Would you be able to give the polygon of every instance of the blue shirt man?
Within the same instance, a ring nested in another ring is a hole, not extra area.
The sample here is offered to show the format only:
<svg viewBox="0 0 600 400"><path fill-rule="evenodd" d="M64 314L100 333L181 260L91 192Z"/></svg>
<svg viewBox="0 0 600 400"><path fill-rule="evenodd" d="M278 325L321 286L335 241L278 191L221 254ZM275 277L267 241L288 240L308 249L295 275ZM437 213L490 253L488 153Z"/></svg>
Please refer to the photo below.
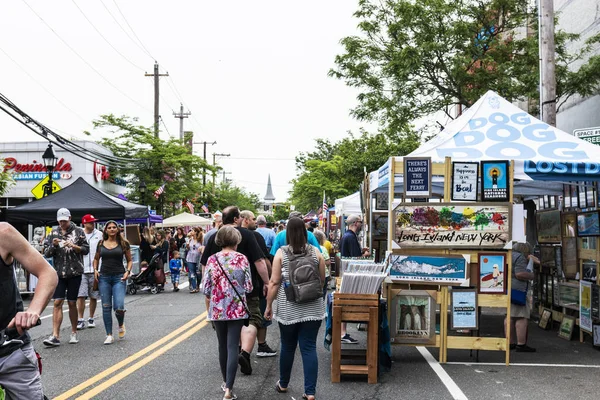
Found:
<svg viewBox="0 0 600 400"><path fill-rule="evenodd" d="M283 246L287 245L286 230L284 230L276 235L275 239L270 251L270 254L274 256L279 248ZM314 246L318 249L320 249L320 246L313 233L307 230L307 239L308 243ZM296 211L294 211L289 214L289 219L296 217L302 219L303 217L301 213Z"/></svg>
<svg viewBox="0 0 600 400"><path fill-rule="evenodd" d="M257 227L256 231L260 233L264 239L268 251L270 252L276 237L276 235L274 231L266 227L267 223L266 218L261 215L257 217L257 223L258 227Z"/></svg>

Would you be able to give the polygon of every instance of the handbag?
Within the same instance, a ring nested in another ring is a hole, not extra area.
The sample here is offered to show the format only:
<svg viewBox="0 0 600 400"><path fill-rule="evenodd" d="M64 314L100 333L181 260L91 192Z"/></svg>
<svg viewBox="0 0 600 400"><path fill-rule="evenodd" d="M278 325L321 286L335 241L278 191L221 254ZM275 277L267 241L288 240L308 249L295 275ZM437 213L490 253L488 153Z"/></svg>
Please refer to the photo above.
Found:
<svg viewBox="0 0 600 400"><path fill-rule="evenodd" d="M249 326L249 321L252 315L247 306L246 303L237 290L230 279L228 275L224 270L217 256L215 254L215 259L221 270L224 275L235 292L238 298L242 304L245 310L248 315L248 318L244 319L244 326Z"/></svg>
<svg viewBox="0 0 600 400"><path fill-rule="evenodd" d="M521 291L516 289L511 289L511 303L515 305L521 306L525 306L527 303L527 295L529 282L527 282L527 285L525 291Z"/></svg>

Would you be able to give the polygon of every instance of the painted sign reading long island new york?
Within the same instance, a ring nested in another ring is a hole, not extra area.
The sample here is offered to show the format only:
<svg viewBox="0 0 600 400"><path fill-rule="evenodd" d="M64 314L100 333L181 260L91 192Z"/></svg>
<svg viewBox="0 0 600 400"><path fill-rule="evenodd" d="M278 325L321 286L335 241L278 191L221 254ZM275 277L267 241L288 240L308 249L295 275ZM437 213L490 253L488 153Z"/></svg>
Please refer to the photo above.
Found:
<svg viewBox="0 0 600 400"><path fill-rule="evenodd" d="M500 203L493 205L478 203L463 203L459 205L455 203L419 204L406 204L401 204L395 209L396 225L396 231L395 240L401 248L415 247L464 248L503 248L510 240L510 204Z"/></svg>

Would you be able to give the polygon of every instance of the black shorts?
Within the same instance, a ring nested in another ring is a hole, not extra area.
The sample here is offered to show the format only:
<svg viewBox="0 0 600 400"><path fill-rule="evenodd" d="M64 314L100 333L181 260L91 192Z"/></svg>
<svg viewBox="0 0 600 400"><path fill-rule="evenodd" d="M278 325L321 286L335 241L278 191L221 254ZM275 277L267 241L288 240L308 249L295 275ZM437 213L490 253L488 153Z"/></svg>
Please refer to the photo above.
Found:
<svg viewBox="0 0 600 400"><path fill-rule="evenodd" d="M56 289L52 298L54 300L64 300L65 298L69 301L77 301L80 286L82 278L80 274L79 276L76 276L68 278L60 278L59 276L58 283Z"/></svg>

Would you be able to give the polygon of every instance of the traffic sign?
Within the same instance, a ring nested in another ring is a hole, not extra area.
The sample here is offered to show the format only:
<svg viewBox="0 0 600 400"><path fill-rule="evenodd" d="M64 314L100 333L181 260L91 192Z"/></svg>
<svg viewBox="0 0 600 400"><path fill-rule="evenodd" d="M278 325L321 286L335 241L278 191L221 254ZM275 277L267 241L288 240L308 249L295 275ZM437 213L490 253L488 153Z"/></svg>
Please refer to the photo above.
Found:
<svg viewBox="0 0 600 400"><path fill-rule="evenodd" d="M40 199L44 197L44 187L48 184L49 180L48 176L45 177L45 178L38 182L38 183L31 191L31 192L34 196L36 199ZM52 184L52 193L54 193L62 189L61 188L53 179Z"/></svg>

